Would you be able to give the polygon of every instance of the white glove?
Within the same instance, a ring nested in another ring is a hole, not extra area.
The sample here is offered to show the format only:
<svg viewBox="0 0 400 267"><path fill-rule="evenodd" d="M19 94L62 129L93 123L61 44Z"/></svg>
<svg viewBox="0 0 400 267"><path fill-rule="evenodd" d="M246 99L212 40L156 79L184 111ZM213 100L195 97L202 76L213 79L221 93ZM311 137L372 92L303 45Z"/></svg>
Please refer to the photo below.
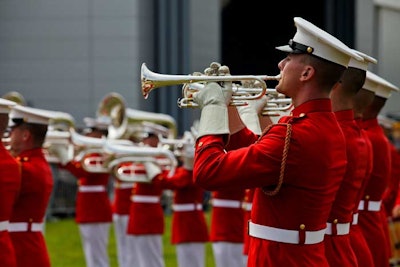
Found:
<svg viewBox="0 0 400 267"><path fill-rule="evenodd" d="M72 154L71 154L69 149L66 145L58 144L52 144L49 148L49 153L54 154L59 160L61 165L65 165L72 160Z"/></svg>
<svg viewBox="0 0 400 267"><path fill-rule="evenodd" d="M194 144L188 144L190 145L185 145L182 157L183 164L183 168L184 168L187 170L193 170L194 156L195 151L194 148Z"/></svg>
<svg viewBox="0 0 400 267"><path fill-rule="evenodd" d="M193 95L194 101L198 104L201 109L201 114L197 138L206 135L229 134L228 106L231 100L232 94L232 89L229 82L223 88L216 83L212 82L206 85L204 89L200 90Z"/></svg>
<svg viewBox="0 0 400 267"><path fill-rule="evenodd" d="M249 100L248 99L248 104L243 106L237 106L240 116L242 120L248 128L252 131L257 135L261 135L262 130L260 122L260 117L264 107L266 105L267 101L267 97L265 95L259 99Z"/></svg>
<svg viewBox="0 0 400 267"><path fill-rule="evenodd" d="M162 173L162 171L160 167L156 164L152 162L144 162L144 165L148 179L151 181L158 175Z"/></svg>

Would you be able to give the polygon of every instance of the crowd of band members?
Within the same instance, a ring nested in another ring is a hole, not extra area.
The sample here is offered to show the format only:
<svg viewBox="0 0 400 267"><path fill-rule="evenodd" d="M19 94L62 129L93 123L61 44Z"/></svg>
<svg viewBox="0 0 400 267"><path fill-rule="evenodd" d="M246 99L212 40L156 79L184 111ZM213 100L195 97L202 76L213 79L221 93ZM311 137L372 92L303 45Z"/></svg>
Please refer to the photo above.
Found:
<svg viewBox="0 0 400 267"><path fill-rule="evenodd" d="M245 107L222 107L228 103L218 102L216 110L208 109L207 94L202 92L195 98L202 108L202 112L196 145L186 148L178 157L180 164L173 176L168 176L168 171L153 163L133 163L135 175L144 182L123 182L107 173L91 173L83 170L80 160L64 161L58 166L71 172L78 181L75 220L79 227L87 267L106 267L110 266L107 248L111 224L115 229L119 266L164 267L162 241L165 214L161 202L163 190L173 190L171 242L175 246L179 266L205 266L205 243L211 242L216 266L280 266L285 263L294 266L398 266L398 254L390 224L400 217L400 195L398 191L400 175L400 155L396 146L395 121L385 128L378 116L394 89L366 69L369 63L376 64L375 59L350 49L358 58L353 58L350 51L346 63L338 59L338 55L318 54L326 61L313 63L334 72L341 82L325 89L315 89L321 98L309 98L304 104L294 90L286 92L294 101L294 113L278 121L260 116L261 107L267 99L252 101ZM53 177L42 148L49 120L46 116L1 98L0 107L0 135L10 126L10 150L0 145L1 160L0 261L2 266L52 266L43 234L44 221L53 185ZM277 150L265 154L266 159L239 164L233 167L230 162L238 162L235 151L241 156L257 152L254 143L261 147L263 140ZM310 56L303 44L293 45L293 39L287 57L278 64L282 72L290 64L300 64L297 59ZM224 128L206 121L217 109L229 114L229 142ZM292 147L284 161L282 155L286 146L276 148L273 144L287 136L287 129L291 129ZM149 128L141 140L145 145L156 147L159 141L156 130ZM204 211L204 192L211 192L211 218L208 226ZM88 136L98 137L107 136L107 130L95 124L89 127ZM271 182L260 186L260 165L270 170ZM317 183L318 175L331 177L332 181L315 189L320 196L313 195L311 189ZM264 236L264 226L270 226L274 233L294 232L298 235L293 239L282 235ZM278 180L283 161L288 165L288 180ZM316 178L307 186L292 177L309 178L311 171ZM296 20L298 32L310 26L301 20ZM113 200L106 188L113 179ZM311 68L303 73L305 80L315 70ZM299 219L303 223L298 230L292 227ZM323 240L306 236L316 234L322 234ZM363 66L351 64L352 60L365 62ZM223 89L211 83L214 92ZM335 40L330 44L320 44L326 46L336 46ZM319 212L322 216L306 217ZM297 147L297 142L309 145ZM301 210L312 207L317 210Z"/></svg>

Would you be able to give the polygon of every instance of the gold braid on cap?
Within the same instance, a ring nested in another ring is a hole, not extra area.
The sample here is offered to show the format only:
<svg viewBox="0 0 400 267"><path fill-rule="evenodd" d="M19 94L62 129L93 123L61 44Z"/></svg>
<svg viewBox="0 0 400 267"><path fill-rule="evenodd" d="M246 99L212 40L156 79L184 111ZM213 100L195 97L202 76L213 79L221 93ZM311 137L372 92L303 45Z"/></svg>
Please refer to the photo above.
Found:
<svg viewBox="0 0 400 267"><path fill-rule="evenodd" d="M282 157L280 172L280 174L278 182L274 190L270 191L265 189L265 187L260 188L264 193L265 194L269 196L273 196L277 194L280 190L282 186L285 172L286 162L288 154L291 136L292 130L292 125L288 123L278 123L276 124L272 124L267 127L263 132L261 136L265 135L273 126L278 125L282 125L287 127L286 135L285 138L285 142Z"/></svg>

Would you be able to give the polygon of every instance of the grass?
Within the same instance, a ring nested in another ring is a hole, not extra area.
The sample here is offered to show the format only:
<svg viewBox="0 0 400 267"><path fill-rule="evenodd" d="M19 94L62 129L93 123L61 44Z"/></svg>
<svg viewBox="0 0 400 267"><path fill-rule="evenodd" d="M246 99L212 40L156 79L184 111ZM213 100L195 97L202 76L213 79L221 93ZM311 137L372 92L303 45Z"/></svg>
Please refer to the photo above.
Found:
<svg viewBox="0 0 400 267"><path fill-rule="evenodd" d="M48 221L46 224L45 237L50 256L52 267L85 267L85 262L80 237L78 227L73 218L64 218L62 219ZM171 215L166 215L165 220L165 228L166 230L163 237L165 267L176 267L177 265L175 250L175 246L170 244ZM116 249L116 243L113 228L111 226L109 246L110 267L118 267ZM206 267L214 267L214 261L210 242L206 246ZM209 219L209 214L207 214L207 218Z"/></svg>

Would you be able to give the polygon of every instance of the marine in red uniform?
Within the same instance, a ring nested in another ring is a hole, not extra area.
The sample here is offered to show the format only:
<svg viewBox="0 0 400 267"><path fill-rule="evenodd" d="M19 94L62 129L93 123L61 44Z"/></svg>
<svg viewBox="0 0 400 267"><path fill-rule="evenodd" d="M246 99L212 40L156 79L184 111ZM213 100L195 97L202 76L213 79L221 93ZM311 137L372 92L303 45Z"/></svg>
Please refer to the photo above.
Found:
<svg viewBox="0 0 400 267"><path fill-rule="evenodd" d="M8 227L14 205L17 199L21 184L21 169L19 164L10 154L2 141L0 144L0 217L0 266L9 267L17 267L17 262L13 245L8 231ZM0 98L0 136L3 137L8 124L10 107L11 107L17 104L15 102Z"/></svg>
<svg viewBox="0 0 400 267"><path fill-rule="evenodd" d="M281 79L276 87L277 91L291 97L294 107L291 116L282 117L277 124L265 130L259 139L246 128L231 136L229 142L246 139L249 146L227 152L224 150L229 132L228 109L232 92L228 87L222 88L215 83L211 83L194 95L194 100L202 108L195 156L194 175L197 183L208 190L217 190L225 188L256 188L249 227L250 243L248 259L248 266L328 266L323 241L330 209L344 174L346 165L346 148L343 134L332 111L329 96L331 89L339 80L351 57L360 58L345 45L337 39L305 20L298 17L294 19L297 31L289 46L278 47L289 54L278 65L281 72Z"/></svg>
<svg viewBox="0 0 400 267"><path fill-rule="evenodd" d="M389 142L378 122L377 117L387 99L391 94L392 90L397 91L397 87L391 84L382 78L368 71L366 79L375 84L375 97L372 103L366 110L363 115L363 120L362 124L367 133L372 145L373 157L373 165L371 175L359 205L359 225L363 232L372 254L375 266L386 266L389 264L390 252L387 248L388 238L387 221L383 222L380 212L383 195L389 184L391 165L391 155Z"/></svg>
<svg viewBox="0 0 400 267"><path fill-rule="evenodd" d="M358 191L353 211L352 221L350 229L350 237L351 245L356 256L359 266L363 266L370 267L374 266L372 255L362 231L358 224L358 207L371 174L372 170L373 155L372 154L372 145L366 132L362 127L362 117L365 110L373 100L375 96L375 93L370 83L366 80L361 91L360 89L354 98L354 105L353 109L355 121L360 131L360 134L367 146L367 150L365 155L367 159L365 162L367 165L363 180L361 186Z"/></svg>
<svg viewBox="0 0 400 267"><path fill-rule="evenodd" d="M25 267L30 266L35 267L39 266L44 267L50 267L50 261L43 233L44 222L45 216L53 186L53 179L50 167L42 150L42 146L46 135L48 123L51 116L48 112L28 107L18 106L14 106L10 113L10 125L11 129L10 142L10 151L21 165L21 186L19 195L14 207L10 221L9 228L10 235L14 246L17 259L17 266Z"/></svg>
<svg viewBox="0 0 400 267"><path fill-rule="evenodd" d="M395 267L400 264L400 249L399 245L400 239L400 195L397 191L397 195L394 198L392 210L388 213L390 218L390 224L389 224L391 236L391 243L392 257L391 261ZM398 180L400 176L400 153L393 144L392 146L392 181ZM389 208L392 201L390 193L387 197L387 204L386 208ZM394 141L399 137L395 137L393 141ZM400 129L396 129L397 132ZM398 122L395 123L398 124Z"/></svg>
<svg viewBox="0 0 400 267"><path fill-rule="evenodd" d="M162 244L162 236L164 232L164 212L161 203L161 198L163 191L162 186L151 182L142 163L133 163L136 169L135 174L139 180L147 180L150 182L135 182L131 195L131 201L127 231L128 239L127 239L130 252L128 259L129 266L148 267L162 267L165 265L163 257ZM153 147L157 147L159 141L157 135L149 131L148 136L143 139L143 144Z"/></svg>
<svg viewBox="0 0 400 267"><path fill-rule="evenodd" d="M206 221L203 209L203 205L204 189L194 184L193 179L193 173L194 141L184 144L181 157L181 165L177 168L172 176L168 176L165 172L158 175L153 178L153 182L162 186L163 188L172 190L174 191L172 208L173 212L172 216L171 233L171 243L176 245L176 250L178 266L185 267L183 266L205 267L205 243L209 241L208 227Z"/></svg>
<svg viewBox="0 0 400 267"><path fill-rule="evenodd" d="M367 68L369 62L377 62L376 60L358 51L356 53L363 57L362 61L351 59L348 68L342 76L341 81L332 91L331 96L333 110L344 134L346 142L347 165L345 175L337 193L328 218L326 235L324 240L326 255L330 266L359 266L356 256L352 248L349 233L354 208L355 209L359 191L365 178L368 169L369 151L369 147L367 142L363 137L359 128L354 118L353 106L353 98L362 87L365 81Z"/></svg>
<svg viewBox="0 0 400 267"><path fill-rule="evenodd" d="M385 130L386 127L383 122L379 122L389 140L391 152L391 172L390 176L389 185L385 191L382 200L381 213L383 222L387 222L388 229L387 234L389 235L387 238L389 242L387 243L390 254L390 260L391 266L397 266L400 262L400 252L397 244L398 240L395 221L392 216L392 212L394 208L397 196L399 191L400 173L400 155L398 151L393 142L391 135L392 127L395 122L393 121L389 129Z"/></svg>
<svg viewBox="0 0 400 267"><path fill-rule="evenodd" d="M108 186L110 175L107 170L95 172L87 171L81 164L87 159L92 159L95 163L97 159L101 160L103 154L94 152L85 154L82 159L76 158L66 163L62 168L67 170L76 177L78 184L78 191L76 196L75 213L75 220L79 227L82 243L84 253L87 267L107 267L110 265L108 252L109 236L110 227L112 222L112 217L111 202L108 193ZM105 129L97 125L86 125L92 127L85 135L90 138L100 138L108 133Z"/></svg>
<svg viewBox="0 0 400 267"><path fill-rule="evenodd" d="M129 211L131 202L130 198L134 183L129 181L123 181L117 178L118 177L113 177L114 181L114 198L112 202L113 221L116 240L118 261L118 265L121 267L128 267L128 256L130 252L128 248L127 239L127 228L129 217Z"/></svg>

